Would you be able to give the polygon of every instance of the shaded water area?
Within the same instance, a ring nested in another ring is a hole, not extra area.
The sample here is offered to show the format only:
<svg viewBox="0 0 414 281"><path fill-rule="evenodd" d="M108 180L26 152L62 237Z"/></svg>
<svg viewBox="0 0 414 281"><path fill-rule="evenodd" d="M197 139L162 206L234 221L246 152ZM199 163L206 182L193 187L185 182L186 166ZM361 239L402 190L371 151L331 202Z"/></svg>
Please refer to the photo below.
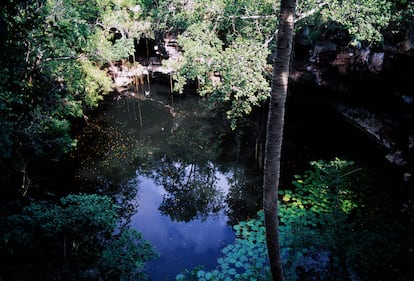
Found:
<svg viewBox="0 0 414 281"><path fill-rule="evenodd" d="M78 183L84 190L98 188L100 193L114 196L123 207L126 221L141 233L155 248L160 254L159 258L147 266L151 280L173 280L177 274L186 268L190 269L198 265L203 265L207 268L214 268L221 249L226 245L233 242L235 237L232 227L234 223L252 216L261 208L261 179L260 174L247 159L237 151L237 145L220 121L208 115L200 105L201 99L190 94L172 99L168 87L161 84L152 84L150 96L146 97L144 93L129 93L106 102L102 110L91 123L80 144L82 149L76 157L83 159L76 175Z"/></svg>
<svg viewBox="0 0 414 281"><path fill-rule="evenodd" d="M147 266L151 281L174 280L176 274L202 264L208 269L214 268L221 249L235 239L232 225L255 215L261 207L261 173L254 158L256 146L251 130L244 134L227 131L223 123L201 107L203 100L191 94L173 98L169 91L169 85L152 84L150 94L147 98L143 92L118 96L105 102L101 111L89 125L79 145L81 149L74 157L82 161L75 173L80 191L94 191L115 197L123 207L125 222L141 232L161 255ZM282 186L288 188L293 176L307 169L309 161L337 157L353 160L381 175L388 167L379 150L373 143L332 112L317 103L291 97L288 103L282 169Z"/></svg>

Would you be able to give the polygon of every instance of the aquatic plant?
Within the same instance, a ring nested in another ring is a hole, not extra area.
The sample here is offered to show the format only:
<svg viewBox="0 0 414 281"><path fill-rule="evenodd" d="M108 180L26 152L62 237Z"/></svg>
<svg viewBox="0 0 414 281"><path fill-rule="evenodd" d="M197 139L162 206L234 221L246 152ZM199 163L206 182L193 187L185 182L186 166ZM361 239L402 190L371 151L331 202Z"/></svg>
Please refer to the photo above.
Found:
<svg viewBox="0 0 414 281"><path fill-rule="evenodd" d="M331 161L319 161L310 163L313 168L301 176L297 176L294 182L295 190L284 190L280 192L280 199L281 203L279 208L280 220L281 256L286 280L373 280L373 276L379 277L379 269L388 267L398 255L399 248L396 244L394 237L398 232L398 226L393 226L396 231L391 234L387 229L391 226L384 223L379 223L377 219L365 216L361 209L365 208L362 197L357 194L355 188L358 184L358 178L354 174L361 173L361 169L355 169L352 162L335 159ZM184 272L176 276L177 281L192 280L270 280L270 275L265 238L264 216L261 210L254 219L240 222L233 227L237 236L233 244L226 246L222 251L223 256L218 259L218 266L213 270L206 270L199 267L191 271Z"/></svg>

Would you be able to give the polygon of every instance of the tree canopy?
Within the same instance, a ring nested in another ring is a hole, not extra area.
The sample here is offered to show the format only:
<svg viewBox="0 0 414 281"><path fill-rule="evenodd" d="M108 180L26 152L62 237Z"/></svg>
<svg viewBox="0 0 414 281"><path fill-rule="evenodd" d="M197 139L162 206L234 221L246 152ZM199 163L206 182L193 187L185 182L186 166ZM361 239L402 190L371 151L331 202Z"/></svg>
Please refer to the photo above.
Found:
<svg viewBox="0 0 414 281"><path fill-rule="evenodd" d="M174 69L175 90L182 93L185 83L192 83L196 85L200 94L209 97L209 105L221 112L229 119L233 130L241 120L268 99L270 80L270 63L272 56L271 52L276 44L274 35L277 28L278 1L243 1L217 0L207 3L201 0L181 1L164 1L154 11L161 24L157 26L178 35L178 43L183 51L182 56L168 66ZM413 3L408 1L388 1L384 0L350 1L327 0L325 1L299 1L295 20L297 30L307 29L307 39L311 44L323 39L341 40L341 44L348 47L358 47L381 46L384 42L384 35L391 33L404 33L413 21Z"/></svg>
<svg viewBox="0 0 414 281"><path fill-rule="evenodd" d="M142 37L153 38L168 33L178 35L178 42L183 51L182 56L170 66L174 68L175 88L180 93L186 83L196 83L200 94L208 97L210 107L230 120L232 128L268 98L270 79L269 59L275 43L274 34L277 27L278 2L266 0L254 1L215 0L208 2L197 0L188 1L176 0L163 1L111 0L82 1L78 0L24 1L6 0L2 5L0 12L0 32L2 37L0 61L3 71L3 78L0 82L1 107L0 122L1 157L14 158L34 154L40 155L48 154L54 157L77 146L71 130L75 121L86 117L87 112L95 107L105 94L111 91L111 81L106 68L110 63L120 59L128 59L135 51L135 41ZM348 37L347 43L354 46L380 44L383 40L385 33L402 33L413 24L413 1L398 0L388 1L383 0L349 1L327 0L323 1L299 1L297 11L297 29L308 27L310 39L315 41L331 27L339 27Z"/></svg>
<svg viewBox="0 0 414 281"><path fill-rule="evenodd" d="M3 157L15 157L17 152L21 154L28 154L26 150L36 154L48 154L54 157L76 146L76 141L71 134L71 126L74 120L85 117L87 111L97 106L102 97L111 90L111 80L105 68L107 64L123 58L127 58L134 53L134 39L151 33L151 23L141 19L142 13L139 5L133 1L113 1L109 0L85 1L67 0L45 1L15 1L9 0L0 9L3 40L2 40L0 61L3 71L3 78L0 83L1 106L0 125L1 153ZM119 40L113 41L117 35Z"/></svg>

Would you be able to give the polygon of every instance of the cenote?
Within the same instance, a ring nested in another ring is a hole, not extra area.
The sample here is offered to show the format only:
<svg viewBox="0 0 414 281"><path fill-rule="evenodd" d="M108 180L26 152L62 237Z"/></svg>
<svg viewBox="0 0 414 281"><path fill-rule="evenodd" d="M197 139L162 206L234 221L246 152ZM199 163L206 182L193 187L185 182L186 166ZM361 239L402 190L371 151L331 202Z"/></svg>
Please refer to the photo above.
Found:
<svg viewBox="0 0 414 281"><path fill-rule="evenodd" d="M202 265L207 269L213 269L223 247L236 239L231 225L254 216L261 207L261 173L255 157L255 143L249 137L249 132L239 133L228 131L221 121L203 108L203 100L189 92L183 96L171 95L168 84L153 83L148 97L141 91L137 93L128 92L122 96L115 95L106 100L81 139L80 149L74 157L80 161L75 177L80 190L99 189L99 193L114 196L123 207L125 222L141 232L160 254L159 258L147 265L150 280L175 280L175 276L184 270ZM282 169L282 183L288 188L294 174L303 172L309 161L337 157L353 160L369 168L382 169L387 166L380 152L372 142L328 109L316 103L304 102L293 96L289 98Z"/></svg>
<svg viewBox="0 0 414 281"><path fill-rule="evenodd" d="M150 97L145 97L143 93L130 93L108 99L81 141L83 149L79 152L80 164L76 177L84 190L98 186L101 193L117 198L126 211L126 220L148 240L160 254L159 258L147 266L151 280L169 280L186 268L190 269L198 265L214 268L221 249L235 239L232 224L255 214L259 210L261 199L259 171L235 151L236 147L229 141L224 128L201 107L199 98L190 94L172 100L168 87L162 84L152 84Z"/></svg>

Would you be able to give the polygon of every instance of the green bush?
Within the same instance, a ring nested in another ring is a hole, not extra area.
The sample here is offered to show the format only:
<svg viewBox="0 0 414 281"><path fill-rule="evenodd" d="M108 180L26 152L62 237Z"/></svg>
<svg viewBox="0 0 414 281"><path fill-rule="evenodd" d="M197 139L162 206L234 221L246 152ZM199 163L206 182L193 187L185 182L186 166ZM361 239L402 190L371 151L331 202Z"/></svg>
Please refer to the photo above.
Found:
<svg viewBox="0 0 414 281"><path fill-rule="evenodd" d="M35 201L23 208L21 212L9 216L2 222L1 227L4 231L1 236L0 245L0 251L5 261L0 265L1 270L0 279L8 280L102 280L145 280L145 263L156 256L150 244L142 238L141 234L132 229L116 230L121 218L118 214L119 208L109 197L96 195L79 194L67 196L61 199L59 204L42 201Z"/></svg>

